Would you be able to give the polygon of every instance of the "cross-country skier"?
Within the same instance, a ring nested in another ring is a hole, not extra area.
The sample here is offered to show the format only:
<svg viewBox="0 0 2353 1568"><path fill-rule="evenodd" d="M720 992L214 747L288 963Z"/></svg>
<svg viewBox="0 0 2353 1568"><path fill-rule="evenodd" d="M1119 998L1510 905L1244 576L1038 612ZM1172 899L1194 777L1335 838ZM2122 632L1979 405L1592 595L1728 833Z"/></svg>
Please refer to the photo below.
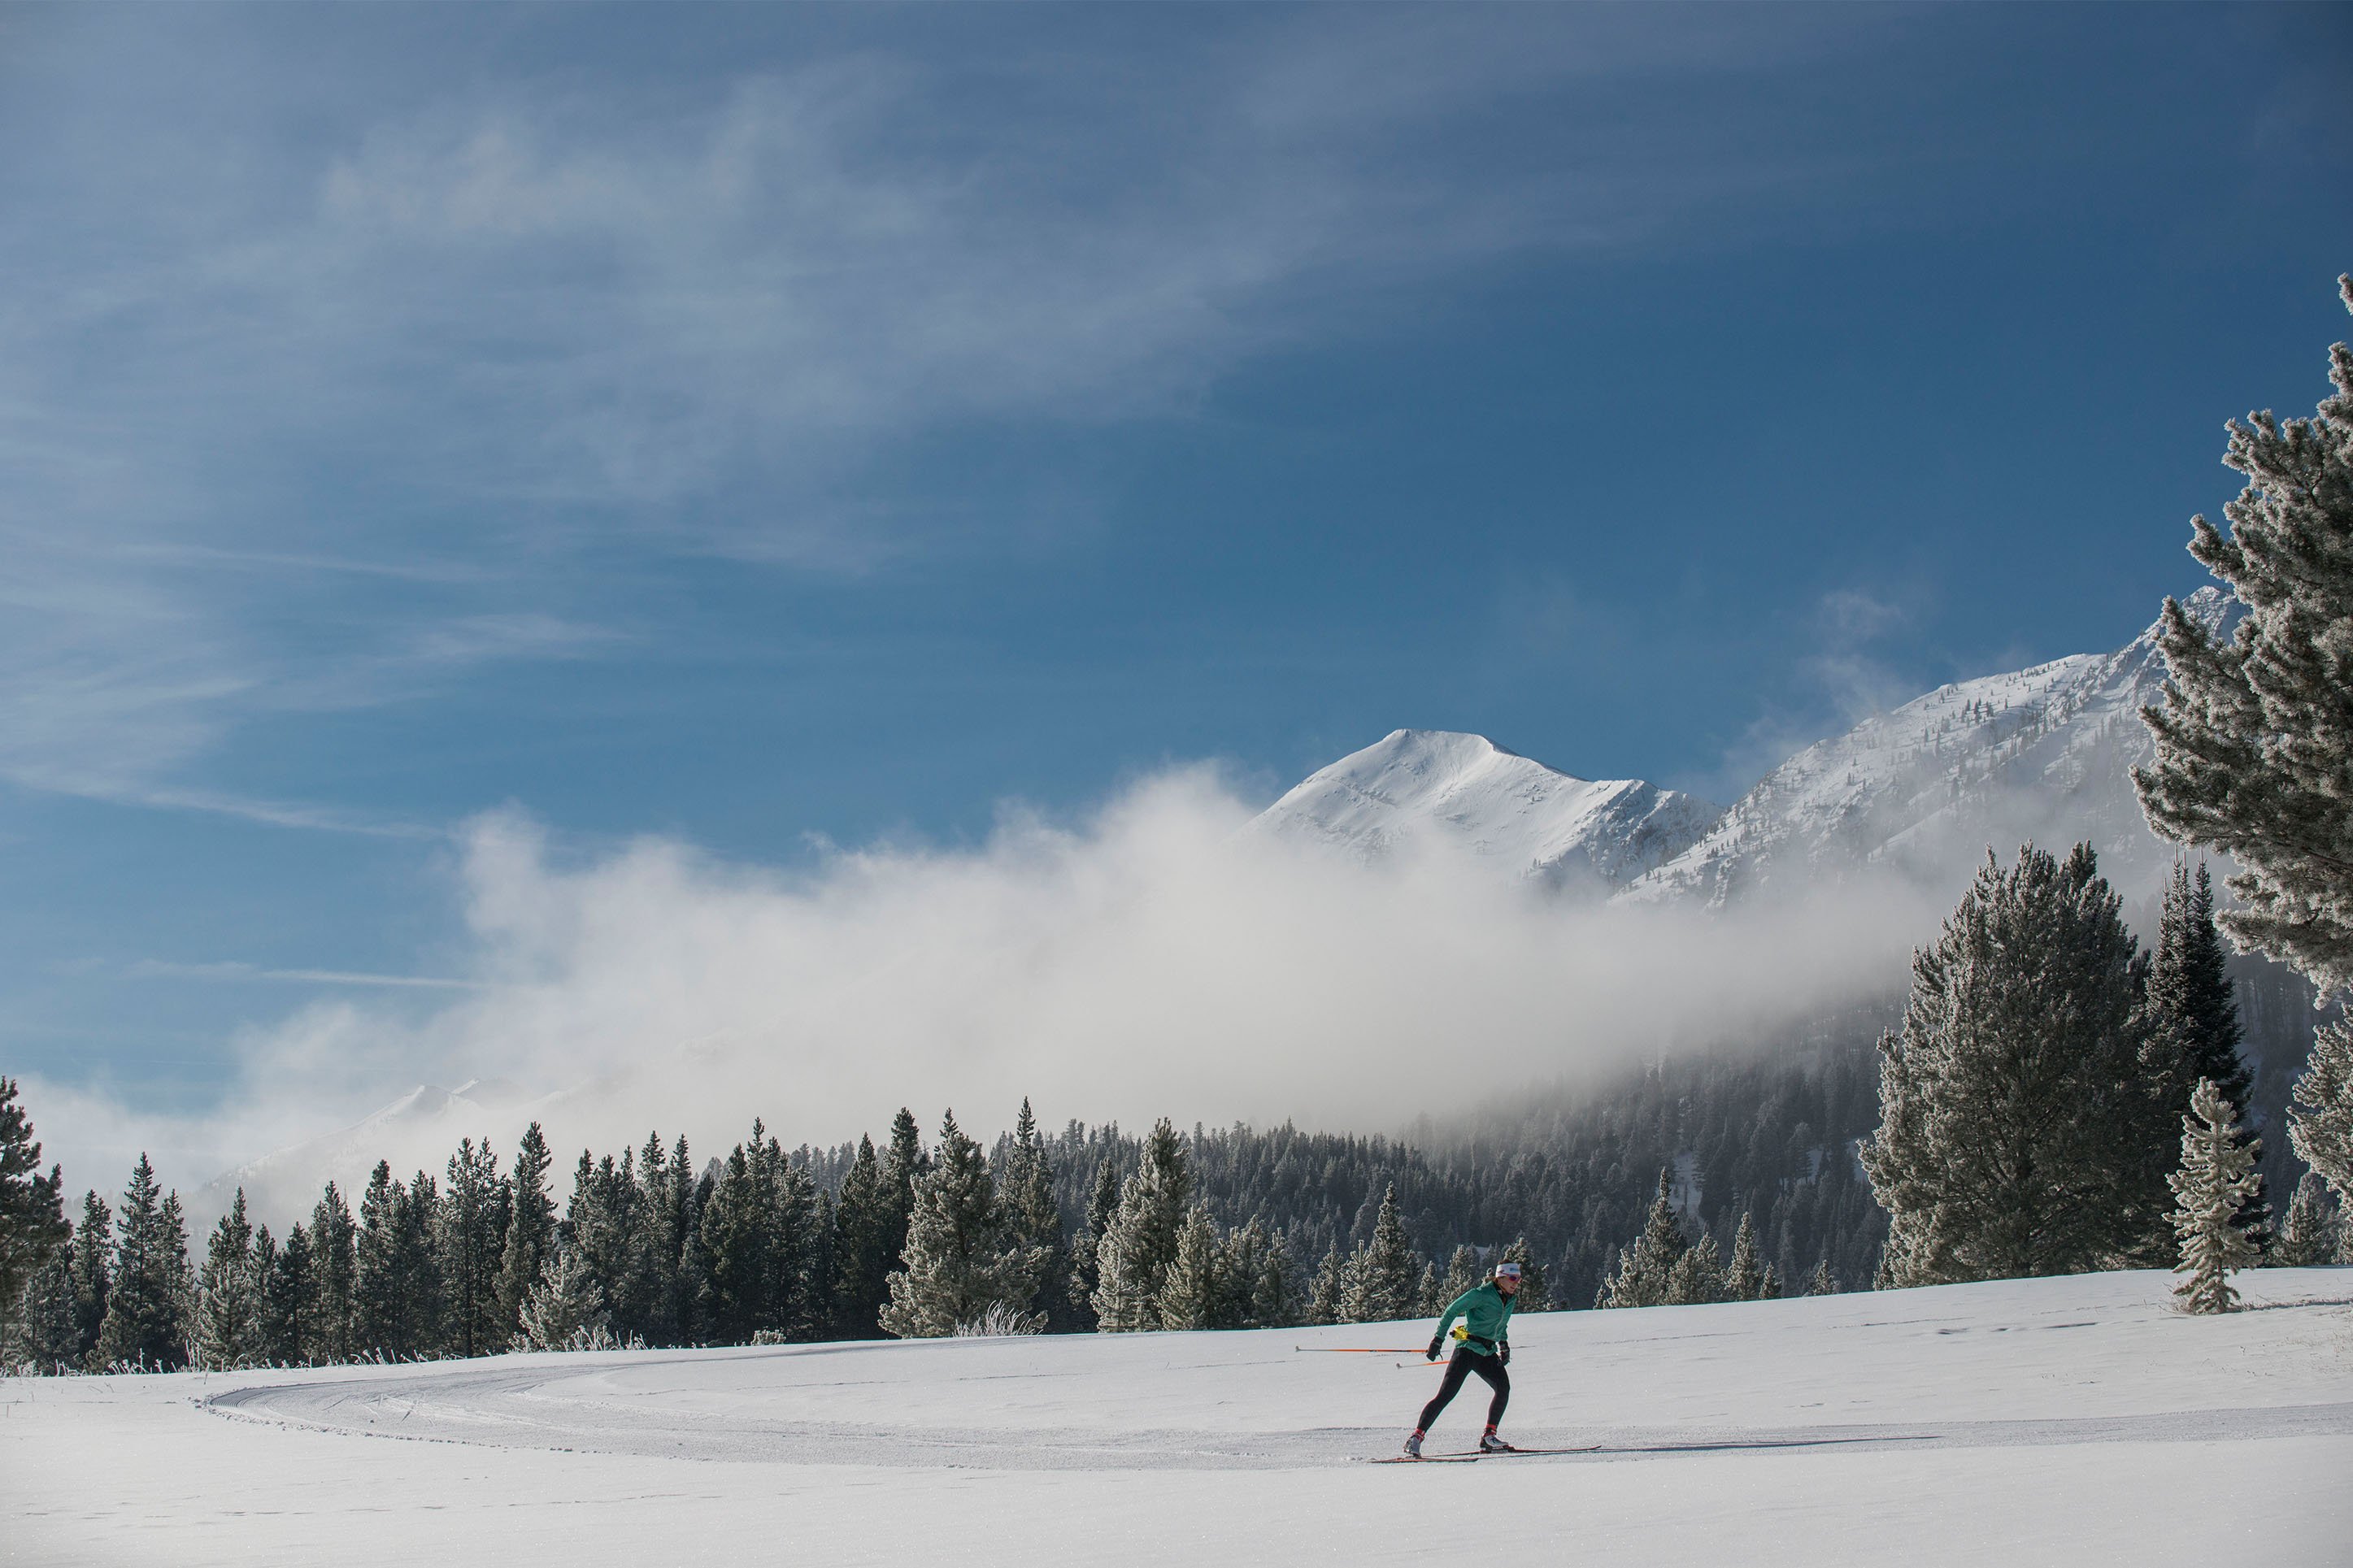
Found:
<svg viewBox="0 0 2353 1568"><path fill-rule="evenodd" d="M1478 1447L1482 1452L1503 1453L1516 1451L1497 1436L1497 1428L1509 1399L1510 1386L1506 1367L1511 1354L1506 1332L1521 1281L1521 1264L1507 1261L1495 1264L1490 1279L1462 1294L1448 1307L1426 1352L1427 1360L1437 1362L1450 1329L1459 1316L1464 1322L1438 1393L1422 1410L1415 1429L1404 1443L1407 1458L1420 1458L1421 1444L1430 1426L1458 1393L1467 1374L1475 1373L1493 1388L1485 1428Z"/></svg>

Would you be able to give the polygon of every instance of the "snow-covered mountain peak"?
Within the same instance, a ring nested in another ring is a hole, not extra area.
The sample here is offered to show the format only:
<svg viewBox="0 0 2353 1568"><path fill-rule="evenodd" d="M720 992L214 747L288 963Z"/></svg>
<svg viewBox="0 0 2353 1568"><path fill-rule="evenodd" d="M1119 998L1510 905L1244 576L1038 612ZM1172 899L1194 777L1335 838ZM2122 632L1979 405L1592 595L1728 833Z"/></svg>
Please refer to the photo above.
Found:
<svg viewBox="0 0 2353 1568"><path fill-rule="evenodd" d="M1369 862L1427 847L1450 849L1481 858L1505 879L1599 896L1668 859L1704 833L1722 808L1638 780L1589 781L1546 765L1472 733L1401 729L1310 775L1254 821L1253 830L1328 845Z"/></svg>
<svg viewBox="0 0 2353 1568"><path fill-rule="evenodd" d="M1886 868L1942 884L1992 848L2005 855L2028 839L2052 847L2086 838L2100 851L2112 881L2123 886L2171 857L2145 826L2131 784L2131 770L2153 755L2138 710L2162 700L2165 667L2155 625L2111 655L2074 655L2019 670L1947 685L1798 753L1758 782L1699 842L1629 888L1624 896L1638 902L1694 898L1719 905L1767 886L1793 887L1841 879L1866 867ZM2182 601L2186 611L2213 636L2226 632L2239 606L2211 585Z"/></svg>
<svg viewBox="0 0 2353 1568"><path fill-rule="evenodd" d="M501 1110L514 1103L521 1091L503 1080L474 1080L455 1092L425 1083L350 1126L257 1159L217 1176L189 1196L189 1214L199 1228L229 1207L233 1193L243 1189L256 1219L277 1224L307 1214L325 1180L334 1180L347 1198L355 1199L378 1159L427 1159L438 1163L462 1136L483 1137L512 1119Z"/></svg>

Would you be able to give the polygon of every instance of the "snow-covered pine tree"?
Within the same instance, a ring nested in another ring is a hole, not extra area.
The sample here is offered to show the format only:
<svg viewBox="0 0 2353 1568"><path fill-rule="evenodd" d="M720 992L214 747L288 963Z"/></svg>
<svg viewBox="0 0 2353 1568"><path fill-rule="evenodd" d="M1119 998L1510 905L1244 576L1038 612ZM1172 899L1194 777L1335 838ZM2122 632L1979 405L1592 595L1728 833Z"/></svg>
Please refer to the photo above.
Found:
<svg viewBox="0 0 2353 1568"><path fill-rule="evenodd" d="M467 1357L494 1353L508 1345L515 1328L505 1317L498 1293L512 1195L489 1146L463 1137L458 1152L450 1157L433 1226L435 1253L445 1291L447 1340L450 1353Z"/></svg>
<svg viewBox="0 0 2353 1568"><path fill-rule="evenodd" d="M1072 1321L1082 1331L1097 1326L1092 1297L1100 1283L1099 1255L1101 1242L1116 1215L1122 1183L1116 1160L1105 1156L1098 1165L1084 1219L1071 1245L1071 1265L1067 1286Z"/></svg>
<svg viewBox="0 0 2353 1568"><path fill-rule="evenodd" d="M649 1342L669 1345L693 1342L693 1308L700 1292L700 1281L690 1266L697 1211L697 1182L686 1138L680 1134L664 1158L658 1137L649 1135L640 1170L638 1237L643 1318L638 1329ZM812 1250L807 1295L813 1330L823 1331L834 1306L829 1282L837 1267L828 1234ZM836 1219L828 1214L822 1226L831 1226Z"/></svg>
<svg viewBox="0 0 2353 1568"><path fill-rule="evenodd" d="M0 1351L11 1346L21 1326L21 1306L28 1283L65 1245L69 1227L63 1210L61 1170L54 1163L46 1176L39 1170L42 1148L23 1107L17 1103L18 1087L14 1079L0 1076Z"/></svg>
<svg viewBox="0 0 2353 1568"><path fill-rule="evenodd" d="M396 1185L396 1197L402 1200L398 1210L399 1274L406 1288L407 1330L404 1341L411 1355L435 1359L449 1353L448 1290L434 1237L435 1225L440 1207L438 1183L422 1169L413 1174L405 1190ZM313 1264L315 1271L316 1238L312 1238Z"/></svg>
<svg viewBox="0 0 2353 1568"><path fill-rule="evenodd" d="M82 1349L78 1330L72 1258L76 1243L70 1236L66 1245L50 1258L27 1283L23 1300L20 1337L9 1354L42 1375L53 1375L74 1370L81 1364Z"/></svg>
<svg viewBox="0 0 2353 1568"><path fill-rule="evenodd" d="M420 1170L407 1184L391 1177L387 1162L379 1161L362 1196L354 1253L358 1352L402 1360L444 1354L442 1289L432 1226L439 1197L432 1178ZM300 1310L304 1339L298 1359L309 1360L322 1353L313 1302L306 1300ZM301 1269L306 1291L314 1289L315 1240L304 1235ZM288 1233L283 1251L291 1268L297 1227Z"/></svg>
<svg viewBox="0 0 2353 1568"><path fill-rule="evenodd" d="M1423 1298L1422 1264L1406 1237L1393 1182L1386 1188L1370 1240L1354 1260L1340 1305L1340 1321L1355 1323L1393 1321L1420 1316Z"/></svg>
<svg viewBox="0 0 2353 1568"><path fill-rule="evenodd" d="M123 1194L110 1281L107 1313L100 1336L98 1357L100 1366L128 1365L153 1370L175 1370L187 1365L193 1288L182 1209L176 1192L163 1194L148 1157L142 1152Z"/></svg>
<svg viewBox="0 0 2353 1568"><path fill-rule="evenodd" d="M2147 1180L2153 1193L2161 1187L2176 1163L2178 1119L2189 1110L2191 1093L2200 1079L2211 1079L2232 1105L2246 1105L2253 1077L2240 1052L2243 1033L2222 939L2216 927L2210 876L2201 861L2193 880L2185 861L2177 859L2163 900L2158 942L2150 955L2144 1063L2154 1089L2147 1108L2158 1123L2146 1141L2153 1167ZM2171 1224L2160 1215L2137 1258L2151 1265L2169 1261L2177 1247ZM2269 1228L2269 1207L2259 1186L2241 1217L2242 1228L2259 1240Z"/></svg>
<svg viewBox="0 0 2353 1568"><path fill-rule="evenodd" d="M332 1364L353 1360L360 1345L356 1260L356 1228L351 1211L334 1183L329 1181L312 1212L311 1225L312 1300L310 1311L315 1359Z"/></svg>
<svg viewBox="0 0 2353 1568"><path fill-rule="evenodd" d="M1097 1248L1098 1286L1092 1300L1101 1331L1134 1331L1158 1327L1158 1293L1176 1255L1177 1240L1191 1197L1191 1179L1181 1142L1168 1119L1161 1118L1145 1142L1138 1168L1123 1183L1119 1205Z"/></svg>
<svg viewBox="0 0 2353 1568"><path fill-rule="evenodd" d="M930 1168L931 1158L923 1146L918 1124L908 1108L902 1106L896 1113L883 1159L883 1173L891 1205L885 1230L889 1245L886 1275L903 1267L903 1248L913 1209L915 1181Z"/></svg>
<svg viewBox="0 0 2353 1568"><path fill-rule="evenodd" d="M545 1264L519 1307L514 1348L533 1351L553 1351L590 1347L610 1331L603 1290L582 1259L560 1249Z"/></svg>
<svg viewBox="0 0 2353 1568"><path fill-rule="evenodd" d="M2295 1152L2333 1189L2341 1211L2353 1212L2353 1021L2340 1018L2318 1028L2306 1068L2294 1086L2288 1117L2290 1143Z"/></svg>
<svg viewBox="0 0 2353 1568"><path fill-rule="evenodd" d="M1515 1315L1551 1310L1549 1285L1545 1268L1535 1260L1532 1247L1525 1237L1515 1238L1503 1248L1498 1260L1520 1263L1523 1268L1521 1288L1514 1299Z"/></svg>
<svg viewBox="0 0 2353 1568"><path fill-rule="evenodd" d="M89 1369L99 1369L98 1344L107 1310L111 1254L112 1217L111 1207L92 1190L87 1190L71 1263L78 1363Z"/></svg>
<svg viewBox="0 0 2353 1568"><path fill-rule="evenodd" d="M834 1215L832 1321L836 1334L848 1338L872 1338L879 1333L879 1314L887 1299L892 1247L888 1232L894 1207L871 1138L861 1136L854 1161L842 1181Z"/></svg>
<svg viewBox="0 0 2353 1568"><path fill-rule="evenodd" d="M629 1218L624 1277L614 1304L616 1315L630 1334L665 1343L674 1330L672 1289L678 1253L668 1232L673 1194L668 1156L657 1130L650 1131L637 1152L633 1190L627 1207ZM810 1337L822 1333L828 1307L825 1289L829 1279L831 1199L817 1193L814 1181L809 1181L807 1223L802 1243L803 1265L797 1287L796 1333ZM788 1156L787 1163L806 1164Z"/></svg>
<svg viewBox="0 0 2353 1568"><path fill-rule="evenodd" d="M818 1304L810 1270L818 1259L816 1185L806 1165L788 1156L772 1134L760 1169L771 1237L773 1330L797 1339L815 1338L819 1330Z"/></svg>
<svg viewBox="0 0 2353 1568"><path fill-rule="evenodd" d="M950 1110L944 1116L930 1169L917 1178L902 1266L887 1279L891 1298L879 1315L882 1329L900 1338L944 1337L996 1318L1018 1321L1017 1331L1038 1331L1043 1320L1026 1316L1044 1264L1042 1250L1014 1239L989 1173L987 1158L978 1143L962 1131Z"/></svg>
<svg viewBox="0 0 2353 1568"><path fill-rule="evenodd" d="M1901 1029L1881 1039L1881 1126L1860 1151L1875 1194L1891 1219L1881 1271L1885 1284L1903 1286L2061 1273L2097 1267L2142 1245L2149 1228L2153 1088L2141 1060L2147 965L2087 844L2078 844L2063 862L2028 845L2008 870L1990 855L1934 944L1915 952L1912 991Z"/></svg>
<svg viewBox="0 0 2353 1568"><path fill-rule="evenodd" d="M1744 1208L1736 1235L1731 1258L1724 1272L1723 1282L1725 1298L1736 1302L1763 1300L1764 1268L1760 1262L1751 1212Z"/></svg>
<svg viewBox="0 0 2353 1568"><path fill-rule="evenodd" d="M387 1161L380 1160L372 1171L359 1200L355 1245L355 1311L357 1343L362 1354L388 1354L396 1320L397 1282L393 1277L393 1184Z"/></svg>
<svg viewBox="0 0 2353 1568"><path fill-rule="evenodd" d="M2181 1164L2169 1182L2178 1202L2172 1220L2180 1243L2179 1271L2189 1276L2173 1292L2185 1310L2197 1314L2232 1311L2238 1300L2228 1274L2255 1262L2260 1255L2238 1218L2246 1196L2255 1190L2254 1163L2260 1141L2241 1141L2235 1110L2211 1079L2200 1079L2193 1091L2190 1111L2182 1118Z"/></svg>
<svg viewBox="0 0 2353 1568"><path fill-rule="evenodd" d="M287 1344L287 1315L285 1311L285 1289L278 1278L282 1254L268 1224L254 1226L254 1287L257 1290L257 1317L254 1321L254 1332L261 1342L260 1366L292 1366L301 1360L301 1344ZM293 1322L302 1321L298 1310Z"/></svg>
<svg viewBox="0 0 2353 1568"><path fill-rule="evenodd" d="M479 1147L470 1138L462 1138L458 1152L449 1158L432 1225L435 1253L444 1288L449 1352L461 1357L496 1352L512 1338L512 1328L501 1330L497 1286L512 1197L486 1139ZM314 1226L313 1248L320 1245Z"/></svg>
<svg viewBox="0 0 2353 1568"><path fill-rule="evenodd" d="M1668 1288L1668 1303L1680 1305L1711 1303L1725 1300L1725 1270L1717 1243L1712 1235L1703 1234L1699 1241L1691 1246L1671 1268Z"/></svg>
<svg viewBox="0 0 2353 1568"><path fill-rule="evenodd" d="M1784 1294L1784 1284L1775 1266L1768 1261L1763 1266L1756 1299L1761 1300L1779 1300Z"/></svg>
<svg viewBox="0 0 2353 1568"><path fill-rule="evenodd" d="M761 1332L804 1338L814 1330L807 1276L815 1219L815 1188L806 1171L792 1164L775 1138L755 1119L750 1142L737 1144L723 1164L699 1216L699 1242L707 1273L701 1310L705 1329L719 1342L744 1343Z"/></svg>
<svg viewBox="0 0 2353 1568"><path fill-rule="evenodd" d="M2353 351L2340 342L2330 350L2332 392L2310 419L2280 420L2266 410L2231 425L2224 461L2249 482L2223 511L2232 529L2228 539L2202 516L2193 518L2189 551L2246 608L2233 638L2217 645L2176 601L2167 599L2158 638L2168 671L2164 705L2142 711L2156 743L2155 761L2134 776L2150 826L2168 837L2228 853L2242 869L2228 884L2243 902L2220 918L2235 940L2290 963L2326 991L2353 984L2353 815L2345 808L2348 758L2353 758L2353 648L2344 631L2353 621ZM2340 278L2340 298L2353 310L2353 277Z"/></svg>
<svg viewBox="0 0 2353 1568"><path fill-rule="evenodd" d="M625 1220L610 1307L619 1330L642 1339L667 1331L656 1326L664 1320L676 1256L669 1251L667 1238L658 1234L666 1219L663 1210L669 1189L668 1159L657 1130L650 1133L634 1154L626 1154L617 1179L627 1183L629 1189L617 1206ZM796 1284L796 1332L815 1332L820 1326L813 1310L824 1277L818 1270L826 1239L818 1222L818 1203L810 1193L807 1231L802 1240L803 1279Z"/></svg>
<svg viewBox="0 0 2353 1568"><path fill-rule="evenodd" d="M501 1314L506 1322L519 1325L522 1304L546 1268L555 1240L555 1205L546 1183L553 1159L539 1121L533 1121L520 1139L510 1181L510 1215L499 1265L497 1290Z"/></svg>
<svg viewBox="0 0 2353 1568"><path fill-rule="evenodd" d="M643 1307L638 1255L640 1194L633 1151L625 1150L620 1161L608 1154L596 1159L586 1149L575 1167L573 1194L558 1230L560 1246L574 1253L599 1285L617 1329L636 1327L635 1315ZM755 1118L752 1144L744 1164L730 1166L739 1184L733 1191L747 1204L742 1214L755 1216L761 1208L754 1194L760 1186L767 1152L765 1128ZM754 1277L749 1300L765 1300L765 1277ZM742 1342L754 1330L726 1336L730 1342Z"/></svg>
<svg viewBox="0 0 2353 1568"><path fill-rule="evenodd" d="M1025 1096L1018 1116L1007 1160L1001 1195L1012 1244L1037 1251L1041 1258L1038 1289L1032 1301L1018 1304L1024 1310L1043 1314L1050 1327L1069 1327L1067 1292L1061 1288L1071 1266L1055 1197L1051 1164L1029 1100Z"/></svg>
<svg viewBox="0 0 2353 1568"><path fill-rule="evenodd" d="M1159 1327L1166 1330L1199 1330L1224 1326L1226 1286L1221 1266L1223 1250L1218 1227L1204 1207L1194 1205L1180 1226L1176 1253L1157 1297Z"/></svg>
<svg viewBox="0 0 2353 1568"><path fill-rule="evenodd" d="M1810 1279L1805 1294L1810 1297L1828 1296L1842 1292L1842 1286L1830 1267L1829 1258L1825 1257L1819 1260L1815 1270Z"/></svg>
<svg viewBox="0 0 2353 1568"><path fill-rule="evenodd" d="M2338 1242L2338 1217L2324 1184L2316 1173L2306 1170L2295 1188L2276 1241L2266 1255L2265 1262L2281 1267L2308 1267L2327 1265L2335 1261Z"/></svg>
<svg viewBox="0 0 2353 1568"><path fill-rule="evenodd" d="M1452 1301L1482 1282L1487 1271L1476 1249L1466 1244L1461 1244L1451 1256L1446 1272L1438 1282L1432 1295L1423 1302L1423 1311L1432 1314L1441 1313Z"/></svg>
<svg viewBox="0 0 2353 1568"><path fill-rule="evenodd" d="M2252 1088L2252 1074L2242 1054L2244 1032L2227 965L2228 952L2217 926L2210 871L2202 860L2192 878L2186 861L2176 860L2161 908L2158 940L2151 954L2147 990L2151 1023L2150 1060L2163 1072L2189 1075L2177 1080L2185 1110L2199 1078L2211 1079L2225 1098L2239 1104Z"/></svg>
<svg viewBox="0 0 2353 1568"><path fill-rule="evenodd" d="M208 1370L237 1368L258 1360L262 1352L260 1284L254 1272L253 1229L248 1215L244 1190L237 1188L229 1211L222 1215L208 1239L206 1260L199 1271L194 1335L195 1365Z"/></svg>
<svg viewBox="0 0 2353 1568"><path fill-rule="evenodd" d="M1340 1322L1340 1307L1347 1266L1335 1242L1321 1259L1311 1282L1305 1311L1305 1321L1313 1326Z"/></svg>
<svg viewBox="0 0 2353 1568"><path fill-rule="evenodd" d="M1662 1167L1656 1194L1646 1216L1643 1231L1632 1247L1620 1254L1616 1268L1606 1277L1597 1305L1608 1308L1637 1308L1668 1304L1672 1299L1675 1268L1689 1249L1672 1197L1672 1167Z"/></svg>
<svg viewBox="0 0 2353 1568"><path fill-rule="evenodd" d="M1255 1216L1227 1235L1219 1268L1225 1293L1224 1308L1212 1326L1251 1328L1287 1326L1295 1321L1294 1286L1287 1246L1281 1233L1270 1234L1262 1221Z"/></svg>
<svg viewBox="0 0 2353 1568"><path fill-rule="evenodd" d="M312 1277L311 1243L305 1228L299 1223L290 1227L282 1247L273 1237L266 1225L258 1228L255 1238L255 1266L261 1294L259 1321L260 1359L269 1365L302 1365L316 1360L319 1337L311 1327L316 1300Z"/></svg>

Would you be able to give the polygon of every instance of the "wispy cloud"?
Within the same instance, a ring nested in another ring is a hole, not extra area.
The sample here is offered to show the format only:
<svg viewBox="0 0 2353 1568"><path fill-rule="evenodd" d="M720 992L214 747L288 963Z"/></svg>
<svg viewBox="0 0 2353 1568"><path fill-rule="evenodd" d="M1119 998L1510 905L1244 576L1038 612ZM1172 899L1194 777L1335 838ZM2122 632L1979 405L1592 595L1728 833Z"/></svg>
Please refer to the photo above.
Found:
<svg viewBox="0 0 2353 1568"><path fill-rule="evenodd" d="M1711 242L1763 208L1831 216L1852 151L1758 130L1727 89L1804 54L1849 47L1850 21L1691 13L1668 25L1607 11L1438 13L1378 9L1331 16L1227 14L1152 53L1008 26L978 49L851 40L816 53L759 49L684 90L643 61L606 57L562 77L512 70L451 82L411 37L367 66L307 53L299 30L89 14L58 22L4 131L27 153L0 183L16 224L0 321L0 535L16 613L0 635L0 777L115 799L202 805L197 766L259 714L367 706L433 690L490 663L596 657L623 647L634 567L712 554L805 571L861 573L1027 537L1070 491L1069 464L997 477L990 506L923 455L925 441L1185 416L1222 377L1278 350L1386 326L1416 284L1511 257ZM1692 117L1670 106L1704 87L1729 108ZM247 814L294 823L332 815L261 802ZM239 88L185 99L195 79Z"/></svg>
<svg viewBox="0 0 2353 1568"><path fill-rule="evenodd" d="M987 1129L1029 1092L1047 1117L1249 1119L1369 1131L1524 1081L1606 1072L1660 1051L1757 1038L1831 1002L1899 982L1911 941L1934 914L1905 889L1850 887L1820 903L1719 915L1560 906L1442 856L1373 865L1237 834L1251 810L1206 769L1144 778L1082 821L1062 824L1012 811L987 843L961 851L905 845L833 853L800 874L721 859L673 840L649 838L590 856L558 855L539 826L512 811L472 823L455 889L469 926L465 989L425 1011L392 995L323 998L242 1038L239 1078L217 1111L140 1116L95 1093L44 1100L42 1130L79 1180L111 1178L146 1136L179 1153L171 1179L190 1185L272 1148L329 1131L426 1082L505 1079L541 1098L500 1106L464 1130L509 1149L525 1120L542 1120L558 1147L634 1145L654 1126L708 1149L738 1136L756 1111L788 1140L832 1141L881 1125L902 1102ZM439 1124L418 1142L352 1152L433 1168L448 1153ZM262 977L245 965L166 965L149 973L220 982ZM267 1212L310 1203L321 1173L300 1170ZM1479 1070L1435 1083L1430 1067L1457 1047L1473 1051Z"/></svg>
<svg viewBox="0 0 2353 1568"><path fill-rule="evenodd" d="M450 977L387 974L330 970L270 968L235 961L195 963L144 959L128 966L125 972L130 977L244 983L261 982L318 985L444 991L480 991L492 988L487 983Z"/></svg>
<svg viewBox="0 0 2353 1568"><path fill-rule="evenodd" d="M1726 752L1706 785L1725 800L1736 799L1773 767L1810 744L1919 694L1919 685L1882 656L1881 645L1919 614L1921 594L1849 585L1822 592L1802 613L1807 650L1793 664L1794 684L1783 698L1768 701Z"/></svg>

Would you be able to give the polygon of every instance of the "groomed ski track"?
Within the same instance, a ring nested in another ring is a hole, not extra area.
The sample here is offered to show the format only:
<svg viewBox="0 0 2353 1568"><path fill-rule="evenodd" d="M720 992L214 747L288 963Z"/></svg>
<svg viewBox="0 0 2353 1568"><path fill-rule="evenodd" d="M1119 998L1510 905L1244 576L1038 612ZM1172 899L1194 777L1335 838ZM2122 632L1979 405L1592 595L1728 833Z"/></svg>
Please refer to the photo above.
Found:
<svg viewBox="0 0 2353 1568"><path fill-rule="evenodd" d="M1427 1466L1384 1465L1438 1374L1418 1357L1298 1355L1292 1346L1362 1342L1357 1328L518 1356L412 1366L0 1382L0 1562L70 1563L737 1561L790 1544L795 1561L1000 1563L1261 1561L1425 1563L1497 1520L1544 1561L1877 1563L2199 1563L2223 1550L2289 1563L2353 1562L2353 1268L2263 1271L2240 1277L2253 1310L2214 1320L2174 1313L2161 1273L2114 1274L1719 1307L1530 1315L1515 1322L1509 1437L1527 1447L1594 1448ZM1432 1433L1434 1447L1468 1447L1486 1399L1466 1391Z"/></svg>
<svg viewBox="0 0 2353 1568"><path fill-rule="evenodd" d="M796 1421L732 1412L667 1419L659 1402L682 1378L723 1363L714 1352L651 1352L627 1368L565 1371L511 1363L473 1373L256 1387L214 1394L203 1403L215 1413L285 1426L372 1436L659 1458L800 1465L1038 1470L1282 1469L1339 1465L1390 1456L1402 1425L1223 1435L1210 1430L1060 1426L903 1427ZM2066 1447L2088 1443L2232 1441L2293 1436L2353 1436L2353 1400L2330 1403L2019 1420L1798 1424L1772 1426L1644 1426L1577 1429L1577 1448L1565 1429L1515 1428L1514 1436L1558 1449L1504 1456L1432 1452L1427 1458L1619 1463L1667 1454L1843 1448ZM814 1352L809 1347L765 1351L746 1382ZM1008 1375L960 1368L943 1373L961 1380ZM768 1386L807 1393L799 1379L775 1379ZM1408 1417L1426 1392L1415 1388L1405 1398ZM1456 1418L1483 1410L1483 1394Z"/></svg>

